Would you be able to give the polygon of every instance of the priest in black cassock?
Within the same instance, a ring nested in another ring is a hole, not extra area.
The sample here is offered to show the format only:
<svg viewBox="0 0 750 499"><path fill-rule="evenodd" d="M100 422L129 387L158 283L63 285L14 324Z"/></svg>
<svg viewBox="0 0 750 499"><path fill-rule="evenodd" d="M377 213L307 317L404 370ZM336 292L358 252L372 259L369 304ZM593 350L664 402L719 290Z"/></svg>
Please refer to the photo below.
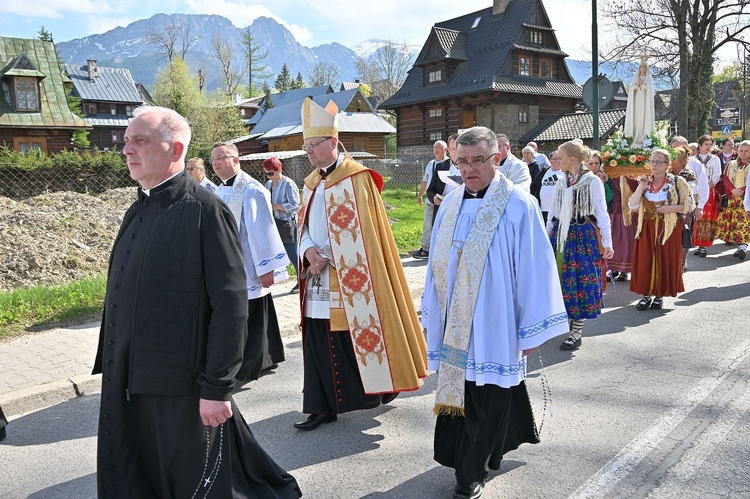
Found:
<svg viewBox="0 0 750 499"><path fill-rule="evenodd" d="M102 498L296 498L302 496L295 479L280 468L259 446L231 397L235 376L242 360L242 347L246 339L247 301L242 252L236 225L229 209L215 194L199 186L183 168L191 133L186 121L173 110L144 106L136 109L125 135L125 153L131 177L140 183L138 198L126 213L112 250L99 345L93 373L102 373L97 465L98 496Z"/></svg>

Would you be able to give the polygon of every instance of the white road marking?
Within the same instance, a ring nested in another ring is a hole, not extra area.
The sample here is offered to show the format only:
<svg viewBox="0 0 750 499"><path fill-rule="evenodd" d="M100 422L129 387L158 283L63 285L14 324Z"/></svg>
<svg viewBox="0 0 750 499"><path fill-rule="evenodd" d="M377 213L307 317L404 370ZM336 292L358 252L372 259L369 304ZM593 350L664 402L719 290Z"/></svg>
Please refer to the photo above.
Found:
<svg viewBox="0 0 750 499"><path fill-rule="evenodd" d="M732 399L722 409L720 414L710 423L709 427L698 436L690 447L684 453L677 464L668 471L660 481L660 486L652 491L649 497L659 498L682 497L685 483L703 464L708 457L725 438L729 432L745 415L750 408L750 391L747 386L748 374L735 386L743 391L739 397Z"/></svg>
<svg viewBox="0 0 750 499"><path fill-rule="evenodd" d="M608 492L619 482L629 474L638 463L658 446L718 385L722 383L726 376L731 372L750 355L750 340L744 340L715 366L690 392L662 417L660 421L643 431L572 494L570 498L597 498L606 497Z"/></svg>

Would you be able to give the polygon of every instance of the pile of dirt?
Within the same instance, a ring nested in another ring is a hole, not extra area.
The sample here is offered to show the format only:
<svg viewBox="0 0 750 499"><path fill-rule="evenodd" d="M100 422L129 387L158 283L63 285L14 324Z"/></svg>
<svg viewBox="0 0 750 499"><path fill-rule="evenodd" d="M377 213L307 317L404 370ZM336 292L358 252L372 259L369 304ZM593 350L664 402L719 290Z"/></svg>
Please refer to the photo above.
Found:
<svg viewBox="0 0 750 499"><path fill-rule="evenodd" d="M0 291L40 284L55 284L66 283L83 277L106 273L110 251L125 212L135 199L137 190L133 188L121 188L94 195L65 192L50 193L19 201L0 197L0 276Z"/></svg>

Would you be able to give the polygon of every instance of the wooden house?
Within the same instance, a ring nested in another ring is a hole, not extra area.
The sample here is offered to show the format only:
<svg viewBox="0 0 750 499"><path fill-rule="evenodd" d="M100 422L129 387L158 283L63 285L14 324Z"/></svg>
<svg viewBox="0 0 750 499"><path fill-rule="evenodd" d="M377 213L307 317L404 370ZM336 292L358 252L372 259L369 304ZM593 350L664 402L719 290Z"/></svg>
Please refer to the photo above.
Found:
<svg viewBox="0 0 750 499"><path fill-rule="evenodd" d="M55 153L72 147L72 137L74 132L91 128L84 120L72 112L67 101L65 87L70 81L61 69L53 43L36 39L27 39L0 37L0 84L2 91L0 98L0 144L21 152L40 151L46 153Z"/></svg>
<svg viewBox="0 0 750 499"><path fill-rule="evenodd" d="M65 68L73 85L73 95L81 99L81 107L86 120L94 128L89 135L90 144L102 150L121 149L125 146L124 135L133 110L144 102L129 69L119 68L99 67L94 59L87 61L86 66L65 64Z"/></svg>
<svg viewBox="0 0 750 499"><path fill-rule="evenodd" d="M571 77L565 61L567 54L562 51L541 0L495 0L492 7L435 24L402 87L390 98L380 105L380 109L391 109L397 114L397 140L400 154L404 148L423 149L459 130L476 125L486 126L497 132L505 133L513 142L550 116L571 113L582 96L582 89Z"/></svg>
<svg viewBox="0 0 750 499"><path fill-rule="evenodd" d="M332 100L339 108L339 140L348 151L366 153L382 158L385 154L385 136L396 132L394 127L376 113L368 100L358 88L337 92L311 92L313 100L323 107ZM298 90L294 90L298 99L291 99L284 95L289 92L274 95L273 98L286 104L268 109L257 120L248 136L235 140L241 155L270 152L291 151L301 151L303 140L302 134L301 111L303 101L307 94ZM259 116L255 115L252 120Z"/></svg>

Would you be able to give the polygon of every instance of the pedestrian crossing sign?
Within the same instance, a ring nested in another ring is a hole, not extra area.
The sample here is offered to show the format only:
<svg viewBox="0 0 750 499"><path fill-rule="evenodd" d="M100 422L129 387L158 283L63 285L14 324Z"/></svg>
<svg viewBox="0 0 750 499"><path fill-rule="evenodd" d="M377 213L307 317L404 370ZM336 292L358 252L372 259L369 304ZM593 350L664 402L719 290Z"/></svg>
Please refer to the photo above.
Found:
<svg viewBox="0 0 750 499"><path fill-rule="evenodd" d="M722 135L730 135L732 132L732 128L730 125L726 125L722 127L722 132L721 130Z"/></svg>

